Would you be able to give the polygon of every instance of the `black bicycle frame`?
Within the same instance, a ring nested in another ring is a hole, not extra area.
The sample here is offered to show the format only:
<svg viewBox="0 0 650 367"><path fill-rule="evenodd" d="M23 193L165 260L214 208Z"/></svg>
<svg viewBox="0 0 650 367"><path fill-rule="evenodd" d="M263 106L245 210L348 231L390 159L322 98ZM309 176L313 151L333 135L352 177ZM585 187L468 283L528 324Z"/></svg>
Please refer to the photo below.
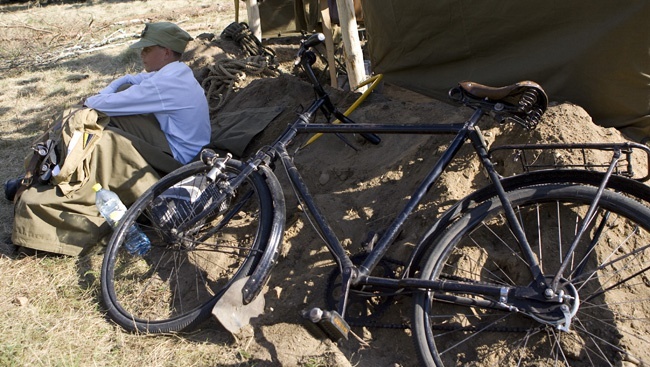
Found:
<svg viewBox="0 0 650 367"><path fill-rule="evenodd" d="M394 289L409 288L472 292L503 298L515 289L511 287L480 285L449 281L436 281L416 279L388 279L369 276L372 271L386 253L408 218L422 199L439 178L467 140L471 141L487 172L505 208L506 216L530 267L533 278L540 284L545 284L546 281L520 224L500 182L500 178L489 157L483 136L476 125L485 112L477 108L470 118L463 124L430 124L416 125L394 124L337 124L311 123L317 111L322 109L327 114L336 113L330 109L332 105L327 95L323 95L311 104L285 131L271 146L258 152L249 162L250 171L263 162L279 157L300 200L311 216L327 247L340 268L344 286L339 308L342 313L346 308L348 285L375 285ZM362 264L357 267L352 262L325 217L317 206L287 149L287 145L291 143L297 134L304 133L428 134L433 135L455 135L449 146L411 196L403 209L396 216ZM494 307L509 308L504 303L495 306L493 302L486 301Z"/></svg>
<svg viewBox="0 0 650 367"><path fill-rule="evenodd" d="M470 299L459 296L435 294L435 297L460 304L468 303L506 310L514 309L506 303L509 297L527 291L518 287L477 284L448 280L429 280L413 278L391 279L370 276L397 237L408 218L426 194L437 181L464 144L469 140L483 165L502 204L507 222L516 239L535 282L539 288L557 287L558 280L562 275L560 270L549 284L542 271L501 182L502 177L496 172L482 134L476 123L488 113L480 107L474 107L474 113L464 123L452 124L357 124L337 110L311 68L314 57L305 51L299 61L314 87L317 98L280 136L274 143L260 150L247 162L239 175L230 181L231 187L238 187L244 179L261 165L280 159L296 192L296 196L313 220L315 227L324 239L325 244L341 270L342 293L338 309L344 315L350 286L369 285L398 290L403 289L413 289L471 293L495 297L498 301ZM449 146L432 167L430 171L412 194L403 209L398 213L360 266L354 265L323 214L317 206L287 149L297 134L322 133L328 134L357 133L376 145L380 140L376 134L407 134L454 135ZM595 209L616 163L614 159L599 186L599 190L590 207L590 213ZM313 123L317 111L322 111L328 121L334 116L343 124ZM582 233L578 233L572 247L576 245ZM563 266L568 262L568 253Z"/></svg>

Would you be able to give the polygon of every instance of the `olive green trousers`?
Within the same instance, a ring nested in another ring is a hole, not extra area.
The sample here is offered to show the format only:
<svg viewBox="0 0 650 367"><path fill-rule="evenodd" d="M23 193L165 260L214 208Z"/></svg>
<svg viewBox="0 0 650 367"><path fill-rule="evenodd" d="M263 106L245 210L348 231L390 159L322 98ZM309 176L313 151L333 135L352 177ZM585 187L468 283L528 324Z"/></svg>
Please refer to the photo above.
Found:
<svg viewBox="0 0 650 367"><path fill-rule="evenodd" d="M95 204L95 194L91 187L96 183L117 193L128 207L164 174L180 166L180 163L173 159L169 146L153 114L112 118L93 147L85 162L79 166L85 170L83 176L88 177L84 181L76 180L74 174L72 181L59 184L35 184L25 191L15 203L14 224L12 234L12 242L16 245L47 252L75 256L84 254L95 246L104 242L111 230L97 210ZM98 114L78 114L79 118L91 119ZM92 121L83 121L79 124L92 125Z"/></svg>

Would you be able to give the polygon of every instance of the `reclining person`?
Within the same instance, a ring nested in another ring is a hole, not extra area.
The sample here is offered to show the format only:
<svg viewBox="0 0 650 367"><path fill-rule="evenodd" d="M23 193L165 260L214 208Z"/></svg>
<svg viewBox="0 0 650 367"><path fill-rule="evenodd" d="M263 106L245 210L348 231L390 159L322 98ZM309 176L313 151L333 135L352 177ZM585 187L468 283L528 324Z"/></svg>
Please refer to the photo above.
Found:
<svg viewBox="0 0 650 367"><path fill-rule="evenodd" d="M91 187L97 183L116 192L128 206L163 175L192 160L209 141L211 133L208 104L203 90L189 67L179 61L191 36L175 24L163 22L147 24L139 41L129 47L142 49L140 55L146 72L135 75L127 75L115 80L97 94L86 99L82 107L66 111L62 116L65 121L61 141L65 144L57 144L59 156L66 156L61 167L57 166L49 183L33 183L16 198L12 241L15 245L37 250L68 255L78 255L101 241L110 229L95 207L95 194ZM6 198L12 198L21 185L20 180L14 180L5 184ZM83 138L73 144L74 127L83 127ZM78 155L81 160L70 167L76 145L84 146Z"/></svg>

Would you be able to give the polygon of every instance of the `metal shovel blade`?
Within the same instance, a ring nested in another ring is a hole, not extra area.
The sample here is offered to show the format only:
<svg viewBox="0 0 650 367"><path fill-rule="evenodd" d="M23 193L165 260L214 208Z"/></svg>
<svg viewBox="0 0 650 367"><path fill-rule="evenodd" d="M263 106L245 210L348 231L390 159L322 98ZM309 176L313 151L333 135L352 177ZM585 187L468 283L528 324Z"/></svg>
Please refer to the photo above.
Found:
<svg viewBox="0 0 650 367"><path fill-rule="evenodd" d="M227 330L233 334L237 334L241 328L249 324L251 318L256 317L262 314L264 310L265 303L263 294L257 297L250 303L244 306L242 299L242 290L249 277L244 277L232 283L213 308L212 313L216 318Z"/></svg>

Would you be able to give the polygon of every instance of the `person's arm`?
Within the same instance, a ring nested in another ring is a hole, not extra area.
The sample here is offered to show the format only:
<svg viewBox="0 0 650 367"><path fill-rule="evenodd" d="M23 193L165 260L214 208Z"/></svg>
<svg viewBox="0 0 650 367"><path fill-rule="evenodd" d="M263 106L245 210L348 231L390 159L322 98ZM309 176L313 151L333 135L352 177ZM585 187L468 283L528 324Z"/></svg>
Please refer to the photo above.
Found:
<svg viewBox="0 0 650 367"><path fill-rule="evenodd" d="M99 91L99 94L106 94L115 93L122 85L126 84L130 84L135 85L139 84L143 81L151 77L155 73L141 73L137 74L129 74L121 77L111 82L108 86L103 89Z"/></svg>
<svg viewBox="0 0 650 367"><path fill-rule="evenodd" d="M118 116L151 113L158 112L164 110L164 104L160 97L161 94L156 85L146 80L144 80L119 93L101 93L87 98L85 102L85 106L95 109L104 113L109 116Z"/></svg>

